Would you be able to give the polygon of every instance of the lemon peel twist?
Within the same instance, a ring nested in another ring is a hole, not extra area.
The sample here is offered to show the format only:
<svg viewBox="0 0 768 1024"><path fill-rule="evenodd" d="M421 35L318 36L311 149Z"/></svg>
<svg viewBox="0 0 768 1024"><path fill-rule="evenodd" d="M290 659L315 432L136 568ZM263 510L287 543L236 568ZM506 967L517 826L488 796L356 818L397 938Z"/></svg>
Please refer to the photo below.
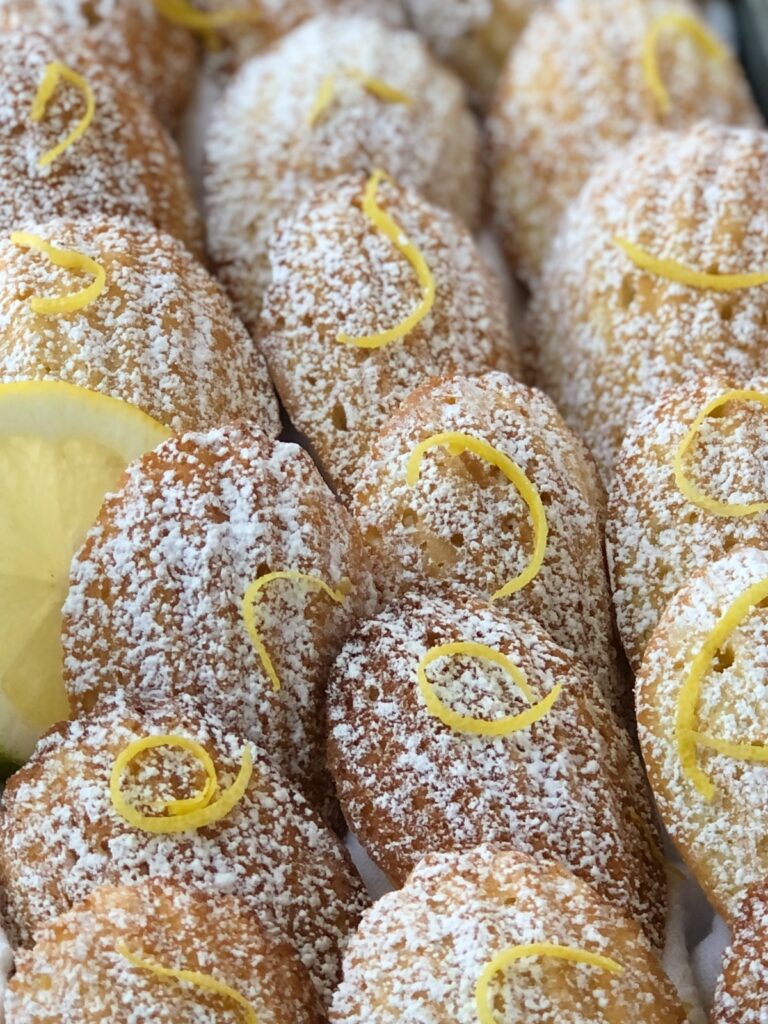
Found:
<svg viewBox="0 0 768 1024"><path fill-rule="evenodd" d="M471 435L455 432L446 432L428 437L413 448L407 464L406 479L408 486L412 487L418 482L422 460L427 451L436 447L446 447L453 457L469 451L498 468L514 486L527 506L534 527L534 550L527 566L518 576L510 580L492 595L491 602L507 597L527 586L537 575L543 563L548 539L548 524L544 507L537 489L518 465L506 455L486 441Z"/></svg>
<svg viewBox="0 0 768 1024"><path fill-rule="evenodd" d="M432 647L421 657L417 669L417 679L422 697L429 712L454 731L467 734L489 736L506 736L529 727L548 713L559 697L563 685L557 683L545 698L537 702L523 672L503 653L487 645L475 642L455 642ZM455 657L463 655L489 661L503 668L516 684L531 706L524 711L515 715L492 720L462 715L447 707L436 694L425 670L434 662L444 657Z"/></svg>
<svg viewBox="0 0 768 1024"><path fill-rule="evenodd" d="M761 272L737 274L718 274L696 271L675 260L658 258L649 253L639 246L622 237L615 237L612 243L624 252L635 265L641 269L668 280L702 290L707 290L727 292L755 287L768 283L768 272Z"/></svg>
<svg viewBox="0 0 768 1024"><path fill-rule="evenodd" d="M760 603L768 597L768 578L752 585L732 603L720 618L705 640L699 652L693 661L687 676L678 693L674 735L683 774L707 802L712 802L717 790L708 775L697 763L697 746L703 746L740 761L768 762L768 748L757 744L738 744L702 735L697 729L697 712L702 683L714 657L731 635Z"/></svg>
<svg viewBox="0 0 768 1024"><path fill-rule="evenodd" d="M99 263L87 256L75 251L56 248L40 237L26 232L13 232L10 236L11 243L20 248L29 248L40 252L47 256L55 266L84 272L94 275L94 282L89 286L68 296L46 298L39 296L34 296L29 299L29 305L33 312L42 315L65 315L81 310L96 300L105 288L106 282L106 271Z"/></svg>
<svg viewBox="0 0 768 1024"><path fill-rule="evenodd" d="M490 984L496 974L504 970L518 960L533 957L549 957L584 964L620 976L624 971L623 966L613 959L578 948L543 942L526 945L518 945L507 948L491 959L480 974L475 987L475 997L477 1014L480 1024L496 1024L489 994Z"/></svg>
<svg viewBox="0 0 768 1024"><path fill-rule="evenodd" d="M30 111L30 120L36 124L43 120L49 103L61 79L67 81L81 92L85 100L86 110L82 118L66 138L42 155L38 161L38 166L43 169L52 163L83 136L92 122L96 108L95 96L92 87L86 79L62 62L57 60L49 63L46 67Z"/></svg>
<svg viewBox="0 0 768 1024"><path fill-rule="evenodd" d="M379 99L383 102L396 104L411 105L413 101L409 95L395 88L385 81L376 77L369 76L357 68L343 68L343 74L359 83L365 91ZM323 78L310 111L307 120L310 127L314 127L321 119L333 102L336 94L336 81L338 76L334 73L330 73Z"/></svg>
<svg viewBox="0 0 768 1024"><path fill-rule="evenodd" d="M731 389L714 398L703 406L690 428L678 446L673 462L673 470L677 487L688 501L714 515L721 517L743 517L768 511L768 501L760 501L749 503L731 503L718 501L710 497L693 485L686 475L683 464L684 458L693 444L703 423L714 412L729 402L739 400L757 402L768 409L768 394L753 390Z"/></svg>
<svg viewBox="0 0 768 1024"><path fill-rule="evenodd" d="M340 589L334 589L319 577L297 571L289 570L268 573L260 576L250 584L244 595L241 606L241 614L250 639L259 656L265 671L272 684L273 692L280 692L281 684L272 661L256 625L255 612L255 601L260 592L271 582L277 580L286 580L294 582L304 582L309 586L319 589L339 605L346 601L349 590L349 580L343 580Z"/></svg>
<svg viewBox="0 0 768 1024"><path fill-rule="evenodd" d="M224 819L244 795L252 774L252 757L250 747L246 744L243 749L239 773L233 784L221 793L219 799L212 803L217 787L217 774L210 756L202 745L186 737L173 735L154 735L144 737L128 744L116 758L112 769L109 786L111 801L116 812L132 826L152 834L171 834L205 827ZM133 760L144 752L158 747L170 747L185 750L197 759L206 773L206 785L196 796L159 805L155 808L167 815L154 817L142 814L126 800L121 791L121 781L124 773Z"/></svg>
<svg viewBox="0 0 768 1024"><path fill-rule="evenodd" d="M658 44L662 34L671 30L677 34L688 35L704 55L722 62L728 58L728 51L715 35L708 30L697 18L678 12L667 12L658 16L651 24L646 32L643 44L642 63L645 81L655 100L661 113L666 116L671 110L671 100L660 71L658 57Z"/></svg>
<svg viewBox="0 0 768 1024"><path fill-rule="evenodd" d="M252 1005L241 994L231 987L209 975L194 971L170 969L157 964L150 960L131 952L125 943L121 943L116 947L119 955L123 957L132 967L151 973L161 978L174 979L181 983L185 983L230 1000L243 1010L243 1018L246 1024L259 1024L257 1015Z"/></svg>
<svg viewBox="0 0 768 1024"><path fill-rule="evenodd" d="M379 168L373 172L367 184L362 208L368 218L408 261L414 270L422 291L422 300L415 311L394 327L380 333L358 337L354 337L342 332L336 337L339 343L366 349L378 349L403 338L416 328L429 313L434 305L436 288L434 277L421 251L409 240L400 227L378 204L377 197L378 187L382 180L392 182L391 177Z"/></svg>
<svg viewBox="0 0 768 1024"><path fill-rule="evenodd" d="M214 50L221 46L217 31L237 24L258 23L261 19L258 12L234 8L228 8L216 11L203 11L193 7L189 0L154 0L154 5L159 14L171 23L201 34L208 48Z"/></svg>

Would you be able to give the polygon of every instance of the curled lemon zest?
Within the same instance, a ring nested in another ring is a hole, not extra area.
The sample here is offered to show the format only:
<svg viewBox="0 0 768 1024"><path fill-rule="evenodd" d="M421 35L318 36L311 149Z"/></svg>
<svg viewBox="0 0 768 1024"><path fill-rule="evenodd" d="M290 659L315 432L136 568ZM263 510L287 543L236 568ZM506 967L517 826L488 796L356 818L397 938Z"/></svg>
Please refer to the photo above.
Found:
<svg viewBox="0 0 768 1024"><path fill-rule="evenodd" d="M399 90L380 78L369 76L359 69L352 67L348 67L343 70L347 76L360 83L364 90L384 102L396 104L411 105L413 101L411 97L403 91Z"/></svg>
<svg viewBox="0 0 768 1024"><path fill-rule="evenodd" d="M117 952L135 968L152 973L161 978L168 978L192 985L203 990L226 998L237 1004L243 1011L244 1021L248 1024L259 1024L257 1015L253 1007L239 992L209 975L194 971L170 969L157 964L150 960L129 951L125 943L120 943L117 947Z"/></svg>
<svg viewBox="0 0 768 1024"><path fill-rule="evenodd" d="M768 394L757 391L732 389L713 399L702 408L678 448L673 462L674 474L677 487L688 501L714 515L722 517L742 517L768 511L768 501L760 501L746 504L721 502L711 498L694 486L686 476L683 466L683 460L693 443L704 421L715 411L730 401L740 400L757 402L768 408Z"/></svg>
<svg viewBox="0 0 768 1024"><path fill-rule="evenodd" d="M33 312L43 315L64 315L78 311L86 307L98 298L106 284L106 271L99 263L87 256L78 252L56 248L42 238L26 232L13 232L10 237L11 243L20 248L30 248L40 252L47 256L55 266L80 271L94 275L94 280L91 285L71 295L53 298L34 296L29 299L29 305Z"/></svg>
<svg viewBox="0 0 768 1024"><path fill-rule="evenodd" d="M322 591L336 603L343 604L347 599L349 581L343 581L340 589L333 589L319 577L297 571L290 570L264 574L251 583L244 595L241 606L241 613L248 634L261 660L264 669L272 684L273 692L280 692L281 685L272 661L256 625L255 612L255 602L258 595L270 582L280 579L295 582L303 582Z"/></svg>
<svg viewBox="0 0 768 1024"><path fill-rule="evenodd" d="M756 287L768 283L768 272L761 272L737 274L715 274L696 271L672 259L661 259L653 256L637 245L621 237L615 237L612 242L626 253L632 262L640 268L665 279L699 289L725 292Z"/></svg>
<svg viewBox="0 0 768 1024"><path fill-rule="evenodd" d="M549 943L535 943L527 945L518 945L507 948L491 959L484 968L477 981L475 989L476 1010L480 1024L496 1024L489 992L490 984L496 974L504 970L518 960L531 957L549 957L584 964L620 976L624 971L623 966L613 959L578 948Z"/></svg>
<svg viewBox="0 0 768 1024"><path fill-rule="evenodd" d="M534 703L534 696L523 672L506 656L498 650L477 642L456 642L432 647L421 658L416 672L419 688L428 712L456 732L487 736L506 736L529 727L548 713L558 698L563 686L558 683L542 701ZM525 711L515 715L493 720L488 720L460 714L447 707L434 692L433 686L427 678L426 669L435 661L444 657L456 657L462 655L482 659L498 665L512 678L531 706Z"/></svg>
<svg viewBox="0 0 768 1024"><path fill-rule="evenodd" d="M435 299L435 281L431 271L420 250L409 240L400 227L377 203L378 186L382 180L393 181L383 170L377 169L370 177L365 192L363 210L368 218L389 240L409 262L414 270L422 290L422 300L416 310L394 327L378 334L354 337L341 332L337 337L337 342L365 349L378 349L403 338L418 326L431 310Z"/></svg>
<svg viewBox="0 0 768 1024"><path fill-rule="evenodd" d="M171 834L208 826L224 819L244 795L252 774L252 756L248 744L243 748L240 771L233 785L222 792L218 800L211 803L218 785L215 767L205 748L195 741L185 737L172 735L145 736L127 745L114 761L109 786L112 804L116 812L132 826L153 834ZM191 753L201 764L206 774L205 788L193 798L172 801L158 807L166 816L147 816L136 810L121 793L121 781L124 773L133 760L143 752L158 747L174 747Z"/></svg>
<svg viewBox="0 0 768 1024"><path fill-rule="evenodd" d="M536 577L542 565L546 550L548 535L548 524L544 507L537 489L518 465L502 452L483 439L457 432L445 432L428 438L416 445L412 451L408 461L406 476L408 486L412 487L418 482L422 460L428 450L435 447L446 447L453 457L469 451L498 468L514 486L527 506L534 527L534 550L528 565L518 576L509 581L492 595L491 602L504 598L524 588Z"/></svg>
<svg viewBox="0 0 768 1024"><path fill-rule="evenodd" d="M212 50L219 49L221 44L216 31L236 24L249 23L257 23L261 20L259 12L234 8L228 8L216 11L202 11L192 6L189 0L154 0L154 6L161 16L173 24L201 34L207 47Z"/></svg>
<svg viewBox="0 0 768 1024"><path fill-rule="evenodd" d="M697 18L677 12L667 12L658 16L649 27L644 38L642 60L643 71L646 83L652 94L662 114L667 115L671 109L671 100L660 70L658 58L658 43L662 34L671 30L675 33L689 36L705 55L719 61L727 60L728 51L715 35L710 32Z"/></svg>
<svg viewBox="0 0 768 1024"><path fill-rule="evenodd" d="M43 121L49 102L62 78L75 87L83 94L86 105L85 113L78 123L65 139L42 155L38 161L38 166L42 168L47 167L83 136L92 122L96 108L94 92L88 81L82 76L60 61L53 61L47 65L30 110L30 119L34 124Z"/></svg>
<svg viewBox="0 0 768 1024"><path fill-rule="evenodd" d="M720 618L702 645L678 694L675 725L675 740L683 774L694 786L707 802L711 802L716 794L715 787L707 773L697 765L697 746L702 745L739 760L762 760L763 747L749 744L734 744L700 735L697 729L697 712L702 683L714 657L729 637L768 595L768 578L754 584L735 600Z"/></svg>
<svg viewBox="0 0 768 1024"><path fill-rule="evenodd" d="M320 86L307 119L309 126L314 127L321 119L333 102L336 90L336 78L334 74L328 74L323 80Z"/></svg>

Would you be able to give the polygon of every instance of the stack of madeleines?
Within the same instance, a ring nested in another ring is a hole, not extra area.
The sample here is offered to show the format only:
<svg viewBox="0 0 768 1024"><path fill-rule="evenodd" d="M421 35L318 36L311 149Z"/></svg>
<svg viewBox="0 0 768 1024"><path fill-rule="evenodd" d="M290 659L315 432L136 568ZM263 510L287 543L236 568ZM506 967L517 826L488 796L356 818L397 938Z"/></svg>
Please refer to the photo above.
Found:
<svg viewBox="0 0 768 1024"><path fill-rule="evenodd" d="M7 777L0 812L0 913L16 957L4 999L5 1024L553 1024L701 1024L701 1009L665 970L673 847L734 933L712 1009L715 1024L764 1024L768 1017L768 424L768 139L736 57L685 0L0 0L0 475L0 761ZM202 216L174 137L199 80L207 83ZM392 890L373 904L343 839L351 833ZM490 228L500 245L492 262L477 234Z"/></svg>

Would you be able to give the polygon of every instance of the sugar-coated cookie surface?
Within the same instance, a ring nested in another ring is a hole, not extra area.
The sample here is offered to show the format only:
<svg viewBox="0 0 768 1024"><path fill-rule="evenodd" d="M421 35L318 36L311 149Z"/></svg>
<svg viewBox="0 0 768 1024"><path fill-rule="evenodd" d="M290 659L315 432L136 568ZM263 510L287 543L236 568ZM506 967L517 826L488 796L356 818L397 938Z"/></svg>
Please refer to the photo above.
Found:
<svg viewBox="0 0 768 1024"><path fill-rule="evenodd" d="M271 761L321 807L329 795L323 756L323 696L325 676L344 639L359 617L375 610L377 595L365 545L350 515L335 500L302 448L273 441L245 425L172 439L128 468L122 489L108 499L73 564L64 615L63 639L65 684L74 709L88 709L99 693L118 692L161 701L184 693L195 697L231 728L260 744ZM349 591L341 604L305 581L274 579L253 597L254 624L277 673L279 689L275 689L247 627L243 606L246 593L258 578L283 571L304 573L322 580L329 588Z"/></svg>
<svg viewBox="0 0 768 1024"><path fill-rule="evenodd" d="M529 617L510 618L461 591L449 597L423 593L406 597L360 627L345 644L331 674L328 697L329 761L346 819L366 849L395 884L402 884L411 869L429 852L472 847L487 841L562 862L623 912L641 923L654 944L662 946L666 908L666 883L649 790L631 740L576 657L556 646L542 627ZM561 687L551 708L537 722L503 736L471 735L441 720L427 707L417 674L420 661L432 648L459 642L479 643L506 656L522 673L533 694L528 700L504 668L476 656L440 657L425 672L444 708L485 722L520 714Z"/></svg>
<svg viewBox="0 0 768 1024"><path fill-rule="evenodd" d="M198 64L198 46L188 31L172 24L161 16L153 0L0 0L0 31L39 29L59 39L86 43L94 49L102 62L134 88L139 88L165 124L174 125L192 91Z"/></svg>
<svg viewBox="0 0 768 1024"><path fill-rule="evenodd" d="M379 348L365 349L338 341L341 334L354 338L373 336L397 327L419 307L423 294L413 266L363 211L366 177L337 178L315 190L277 229L270 248L272 276L259 327L260 344L284 404L295 426L305 434L338 491L348 495L363 467L367 449L388 418L418 385L431 377L455 373L476 374L492 369L518 371L517 354L500 285L477 249L468 230L449 213L426 202L414 191L383 181L375 192L378 206L396 222L427 263L435 284L435 299L429 314L412 330Z"/></svg>
<svg viewBox="0 0 768 1024"><path fill-rule="evenodd" d="M636 926L559 865L540 863L520 853L484 846L468 852L430 855L417 867L401 891L386 895L368 912L345 954L344 979L335 995L331 1013L332 1024L443 1024L447 1020L468 1024L478 1023L477 981L499 954L516 947L547 943L607 958L620 968L620 973L548 956L522 957L492 975L484 1003L489 1019L504 1024L606 1024L632 1019L640 1024L685 1024L686 1015L647 940Z"/></svg>
<svg viewBox="0 0 768 1024"><path fill-rule="evenodd" d="M99 62L95 51L81 43L33 32L15 32L0 36L0 230L4 234L57 217L120 216L150 224L180 239L198 256L202 249L199 220L175 145L140 96ZM94 117L83 136L46 167L37 166L41 157L66 138L85 115L86 104L82 92L66 81L60 81L39 123L31 121L30 112L49 63L59 60L84 78L93 91L95 107Z"/></svg>
<svg viewBox="0 0 768 1024"><path fill-rule="evenodd" d="M451 66L465 80L475 101L482 107L487 106L491 99L504 61L537 6L550 0L405 0L405 4L414 25L425 38L438 57Z"/></svg>
<svg viewBox="0 0 768 1024"><path fill-rule="evenodd" d="M485 440L518 465L540 494L549 534L541 567L530 583L496 603L501 611L528 613L542 623L558 644L576 653L618 709L624 704L624 686L617 674L609 591L603 560L601 535L606 501L593 463L581 441L570 431L547 396L499 372L472 379L460 377L430 383L412 393L381 430L364 461L350 505L368 541L383 557L382 581L389 595L404 594L424 579L446 584L460 583L486 599L529 566L536 539L529 509L509 480L496 468L468 451L455 457L443 446L426 452L417 483L409 487L406 468L415 446L429 437L455 431Z"/></svg>
<svg viewBox="0 0 768 1024"><path fill-rule="evenodd" d="M630 429L621 448L610 495L606 539L616 615L625 651L635 671L639 669L645 647L669 600L695 574L739 544L767 545L768 541L768 515L764 512L734 516L715 514L698 502L707 498L725 505L759 503L765 498L768 457L768 414L758 402L735 400L716 407L712 416L705 417L680 463L683 488L694 487L697 501L691 501L676 479L677 455L704 408L732 390L764 392L768 402L768 379L761 377L742 378L724 373L694 376L667 390L645 408Z"/></svg>
<svg viewBox="0 0 768 1024"><path fill-rule="evenodd" d="M682 15L705 27L694 4L679 0L613 0L609 12L591 0L563 0L540 6L508 60L501 79L489 128L495 220L511 265L528 283L536 281L563 211L578 194L595 166L645 128L658 126L678 130L705 118L726 124L761 124L743 72L733 56L725 50L717 58L702 52L701 44L688 32L669 26L660 34L656 47L659 68L669 99L669 110L662 110L650 86L643 58L648 36L658 19ZM555 285L551 278L542 281L542 288Z"/></svg>
<svg viewBox="0 0 768 1024"><path fill-rule="evenodd" d="M120 697L106 698L92 714L55 728L41 740L32 759L6 785L0 818L0 871L6 919L18 944L30 946L41 926L79 902L101 884L135 884L150 876L171 879L189 889L233 894L243 900L272 936L292 942L322 995L327 999L338 979L340 949L366 902L362 886L341 844L299 794L287 786L258 749L250 744L254 768L244 794L222 821L201 828L156 835L127 822L113 806L109 787L115 760L128 744L149 735L180 736L199 742L214 761L221 789L231 786L241 767L244 742L199 705L181 702L139 708ZM149 816L159 804L198 793L204 778L187 751L165 746L146 752L125 771L121 787L133 805Z"/></svg>
<svg viewBox="0 0 768 1024"><path fill-rule="evenodd" d="M264 360L235 314L221 287L177 240L147 225L116 219L82 218L28 225L29 230L53 246L83 254L95 260L106 272L105 288L96 299L77 312L54 316L36 313L29 307L30 296L64 297L83 288L83 275L56 266L43 254L0 238L0 381L57 379L126 400L174 429L203 429L221 426L242 416L274 438L280 431L279 411Z"/></svg>
<svg viewBox="0 0 768 1024"><path fill-rule="evenodd" d="M742 376L756 371L763 356L765 319L768 314L768 285L726 291L691 287L639 268L615 242L617 236L641 247L655 258L676 261L695 271L716 274L763 272L768 263L768 132L702 124L685 133L659 132L644 135L599 168L563 218L530 308L526 341L530 371L537 383L550 393L566 419L586 438L607 481L628 425L661 390L680 381L686 372L712 370L723 364Z"/></svg>
<svg viewBox="0 0 768 1024"><path fill-rule="evenodd" d="M728 920L733 922L748 886L768 876L768 851L765 840L768 817L768 765L758 756L768 729L767 669L768 663L768 617L763 599L750 588L764 584L768 592L768 553L756 547L738 548L692 577L671 600L650 639L637 680L638 729L646 768L666 828L715 908ZM722 619L726 630L721 642L706 660L704 672L689 698L692 667ZM747 605L724 617L747 594ZM689 766L686 754L690 749L693 755ZM749 604L750 591L757 606Z"/></svg>
<svg viewBox="0 0 768 1024"><path fill-rule="evenodd" d="M309 979L290 946L269 938L242 902L226 894L195 891L168 880L153 879L130 886L105 886L97 889L73 909L43 926L38 932L34 949L17 953L15 973L5 999L5 1024L59 1024L62 1020L93 1024L174 1024L183 1020L203 1024L230 1024L239 1011L233 992L254 1011L260 1024L320 1024L324 1017ZM127 959L125 952L147 964L167 970L190 972L203 979L203 986L156 973ZM230 990L222 993L203 987L211 981Z"/></svg>
<svg viewBox="0 0 768 1024"><path fill-rule="evenodd" d="M323 16L304 23L263 54L244 65L230 83L210 121L207 143L206 203L211 254L246 323L255 328L263 296L270 279L267 246L274 227L318 184L345 173L368 174L379 166L403 184L422 192L427 200L452 210L471 223L479 215L479 131L465 104L461 82L438 65L416 33L392 30L369 18ZM382 98L370 84L372 80L401 95L400 100Z"/></svg>
<svg viewBox="0 0 768 1024"><path fill-rule="evenodd" d="M713 1011L713 1024L764 1024L768 1017L768 881L763 880L749 889L733 924L733 942L725 954L722 974L718 983Z"/></svg>

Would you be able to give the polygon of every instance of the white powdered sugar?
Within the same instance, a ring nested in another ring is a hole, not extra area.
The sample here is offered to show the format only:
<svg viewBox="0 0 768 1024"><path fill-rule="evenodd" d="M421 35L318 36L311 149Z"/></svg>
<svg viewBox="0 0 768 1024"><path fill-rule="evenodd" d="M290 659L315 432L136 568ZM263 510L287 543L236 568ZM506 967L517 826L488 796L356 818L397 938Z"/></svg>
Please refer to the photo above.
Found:
<svg viewBox="0 0 768 1024"><path fill-rule="evenodd" d="M768 949L765 944L768 933L768 885L763 880L749 890L734 924L733 942L725 954L722 975L717 989L713 1011L713 1024L766 1024L768 1020Z"/></svg>

